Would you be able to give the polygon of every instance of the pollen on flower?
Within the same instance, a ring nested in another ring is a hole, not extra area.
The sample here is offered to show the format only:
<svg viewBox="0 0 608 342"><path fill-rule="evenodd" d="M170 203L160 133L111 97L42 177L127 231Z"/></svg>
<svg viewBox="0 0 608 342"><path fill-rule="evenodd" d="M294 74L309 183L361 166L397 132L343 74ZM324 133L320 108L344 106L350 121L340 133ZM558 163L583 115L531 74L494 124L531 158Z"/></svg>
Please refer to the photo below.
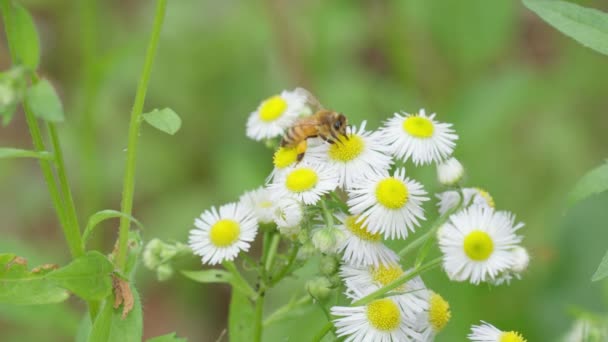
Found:
<svg viewBox="0 0 608 342"><path fill-rule="evenodd" d="M272 97L271 97L264 101L261 105L259 112L259 116L262 121L270 122L275 120L283 114L287 107L287 103L281 96L277 95Z"/></svg>
<svg viewBox="0 0 608 342"><path fill-rule="evenodd" d="M359 136L350 134L347 140L346 136L341 136L335 143L330 146L329 151L329 157L334 160L342 162L347 162L356 158L361 154L364 148L364 143L363 139Z"/></svg>
<svg viewBox="0 0 608 342"><path fill-rule="evenodd" d="M492 253L494 249L494 244L489 234L483 231L475 230L467 235L464 240L464 250L467 256L471 259L477 261L482 261L487 260Z"/></svg>
<svg viewBox="0 0 608 342"><path fill-rule="evenodd" d="M309 168L301 168L293 171L287 176L286 181L286 186L290 191L295 192L301 192L309 190L315 186L318 180L318 177L315 171Z"/></svg>
<svg viewBox="0 0 608 342"><path fill-rule="evenodd" d="M447 324L451 318L451 315L449 303L440 295L433 292L430 297L429 306L429 322L432 326L435 332L441 331Z"/></svg>
<svg viewBox="0 0 608 342"><path fill-rule="evenodd" d="M399 326L401 319L399 309L393 301L387 298L373 301L367 305L367 317L371 325L378 330L383 331L390 331L395 329Z"/></svg>
<svg viewBox="0 0 608 342"><path fill-rule="evenodd" d="M490 207L495 208L495 202L492 196L486 191L480 188L475 188L478 192L478 193L487 203Z"/></svg>
<svg viewBox="0 0 608 342"><path fill-rule="evenodd" d="M376 195L378 202L388 208L393 209L397 209L403 207L406 203L408 199L409 194L406 185L401 181L393 177L392 177L381 180L378 184L376 188Z"/></svg>
<svg viewBox="0 0 608 342"><path fill-rule="evenodd" d="M381 240L381 233L372 233L367 230L366 226L363 225L363 222L359 223L357 221L358 216L350 216L346 218L345 223L346 228L352 233L359 238L363 240L369 241L376 242Z"/></svg>
<svg viewBox="0 0 608 342"><path fill-rule="evenodd" d="M371 272L373 280L379 283L384 286L389 284L396 280L404 274L403 270L397 265L381 265L375 268L372 268L372 272Z"/></svg>
<svg viewBox="0 0 608 342"><path fill-rule="evenodd" d="M403 130L412 136L419 138L428 138L432 137L434 132L434 128L433 124L430 119L420 116L410 116L405 119L403 123Z"/></svg>
<svg viewBox="0 0 608 342"><path fill-rule="evenodd" d="M500 336L500 342L527 342L527 340L519 333L514 331L511 331L507 332L503 332Z"/></svg>
<svg viewBox="0 0 608 342"><path fill-rule="evenodd" d="M273 158L273 162L274 166L281 169L286 167L290 165L296 161L298 153L297 154L296 148L280 147L274 154Z"/></svg>
<svg viewBox="0 0 608 342"><path fill-rule="evenodd" d="M228 219L222 219L217 222L211 227L209 235L211 240L212 244L218 247L225 247L229 246L235 242L238 238L240 233L240 229L239 225L236 221Z"/></svg>

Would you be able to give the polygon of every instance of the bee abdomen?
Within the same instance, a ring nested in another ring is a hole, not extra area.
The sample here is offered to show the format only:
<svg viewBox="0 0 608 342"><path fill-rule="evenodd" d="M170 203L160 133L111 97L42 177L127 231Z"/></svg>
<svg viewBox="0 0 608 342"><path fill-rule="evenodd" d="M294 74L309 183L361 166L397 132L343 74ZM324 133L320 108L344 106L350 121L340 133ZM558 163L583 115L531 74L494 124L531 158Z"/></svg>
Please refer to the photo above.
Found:
<svg viewBox="0 0 608 342"><path fill-rule="evenodd" d="M300 139L297 137L300 137L302 133L302 129L300 127L296 126L291 128L286 131L282 139L281 145L284 146L292 146Z"/></svg>

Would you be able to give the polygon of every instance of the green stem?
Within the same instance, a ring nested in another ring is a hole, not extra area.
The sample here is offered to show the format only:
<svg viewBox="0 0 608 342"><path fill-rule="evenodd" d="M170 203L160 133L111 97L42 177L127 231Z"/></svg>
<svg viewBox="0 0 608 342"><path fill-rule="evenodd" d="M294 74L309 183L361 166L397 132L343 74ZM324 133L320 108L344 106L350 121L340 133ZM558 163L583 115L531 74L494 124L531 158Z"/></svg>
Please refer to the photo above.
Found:
<svg viewBox="0 0 608 342"><path fill-rule="evenodd" d="M265 259L265 264L264 266L267 273L268 274L269 274L274 262L274 259L276 255L279 243L280 243L280 234L276 233L272 235L272 236L269 249L266 260Z"/></svg>
<svg viewBox="0 0 608 342"><path fill-rule="evenodd" d="M273 277L272 281L270 286L273 286L280 281L291 272L291 269L296 259L300 246L299 244L294 242L294 246L292 248L289 256L288 257L288 261L286 265L279 271L277 275Z"/></svg>
<svg viewBox="0 0 608 342"><path fill-rule="evenodd" d="M313 342L318 342L322 340L328 332L332 329L333 325L333 323L331 322L327 322L322 328L313 338Z"/></svg>
<svg viewBox="0 0 608 342"><path fill-rule="evenodd" d="M230 272L234 278L237 286L242 290L246 292L249 297L254 300L258 297L258 293L253 289L247 280L243 278L241 274L238 270L235 265L232 261L224 261L223 264L224 268Z"/></svg>
<svg viewBox="0 0 608 342"><path fill-rule="evenodd" d="M118 245L117 264L119 268L124 269L126 263L128 236L130 225L129 217L131 216L132 212L135 184L135 179L136 161L139 131L144 103L150 77L152 66L156 53L166 9L167 0L158 0L153 27L146 54L142 73L137 90L131 113L131 117L129 126L126 167L124 177L122 197L121 210L125 215L120 220Z"/></svg>
<svg viewBox="0 0 608 342"><path fill-rule="evenodd" d="M332 214L331 210L328 209L327 204L326 204L324 199L323 199L319 202L321 203L321 207L324 217L326 223L329 228L333 228L334 226L333 214Z"/></svg>
<svg viewBox="0 0 608 342"><path fill-rule="evenodd" d="M276 310L266 318L263 322L263 326L267 326L273 323L282 319L293 309L298 307L309 303L312 301L312 297L309 295L304 295L295 301L291 301L287 304L281 307Z"/></svg>
<svg viewBox="0 0 608 342"><path fill-rule="evenodd" d="M259 342L262 340L263 324L262 322L263 318L263 312L264 300L265 296L264 289L260 289L260 292L255 304L254 325L253 339L255 342Z"/></svg>

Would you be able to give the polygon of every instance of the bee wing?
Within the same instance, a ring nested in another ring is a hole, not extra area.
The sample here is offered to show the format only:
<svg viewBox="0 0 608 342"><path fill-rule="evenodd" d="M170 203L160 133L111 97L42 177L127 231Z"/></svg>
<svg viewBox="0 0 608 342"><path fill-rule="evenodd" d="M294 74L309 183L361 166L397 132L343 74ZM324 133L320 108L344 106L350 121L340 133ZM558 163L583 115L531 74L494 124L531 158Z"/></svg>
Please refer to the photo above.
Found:
<svg viewBox="0 0 608 342"><path fill-rule="evenodd" d="M306 97L307 104L311 107L313 113L325 108L320 102L311 92L304 88L299 87L295 89L295 93L302 95Z"/></svg>

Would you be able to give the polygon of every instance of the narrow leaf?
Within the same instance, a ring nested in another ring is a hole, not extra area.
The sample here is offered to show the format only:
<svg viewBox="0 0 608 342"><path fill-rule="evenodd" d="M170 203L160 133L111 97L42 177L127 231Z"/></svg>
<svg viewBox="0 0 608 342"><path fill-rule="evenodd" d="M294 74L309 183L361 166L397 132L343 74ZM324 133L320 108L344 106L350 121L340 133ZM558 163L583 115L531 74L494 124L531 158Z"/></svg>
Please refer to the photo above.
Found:
<svg viewBox="0 0 608 342"><path fill-rule="evenodd" d="M607 251L599 265L596 271L592 277L592 281L598 281L608 277L608 251Z"/></svg>
<svg viewBox="0 0 608 342"><path fill-rule="evenodd" d="M148 339L147 342L187 342L187 339L177 337L175 332L167 334Z"/></svg>
<svg viewBox="0 0 608 342"><path fill-rule="evenodd" d="M84 231L83 236L83 241L86 243L90 235L96 226L100 223L106 220L114 218L120 218L124 217L135 223L135 224L141 228L143 228L142 224L138 220L131 216L123 213L119 211L107 209L97 212L90 217Z"/></svg>
<svg viewBox="0 0 608 342"><path fill-rule="evenodd" d="M132 289L134 304L133 310L122 320L122 309L114 309L111 302L107 300L102 310L96 319L91 330L88 341L91 342L111 342L115 341L128 342L138 342L142 341L142 334L143 326L141 300L136 290Z"/></svg>
<svg viewBox="0 0 608 342"><path fill-rule="evenodd" d="M162 109L155 109L148 113L143 114L143 119L147 122L152 126L162 131L171 135L175 134L179 130L181 126L181 119L172 109L168 108Z"/></svg>
<svg viewBox="0 0 608 342"><path fill-rule="evenodd" d="M590 171L581 178L570 193L568 197L569 205L572 205L592 195L601 193L608 190L608 163L606 163Z"/></svg>
<svg viewBox="0 0 608 342"><path fill-rule="evenodd" d="M0 254L0 303L9 304L25 305L58 303L66 300L69 296L68 292L44 277L51 267L38 267L31 271L28 270L25 259L9 254Z"/></svg>
<svg viewBox="0 0 608 342"><path fill-rule="evenodd" d="M594 9L580 6L569 2L552 0L524 0L524 4L548 23L566 35L574 39L583 45L604 54L608 54L608 14L602 12Z"/></svg>
<svg viewBox="0 0 608 342"><path fill-rule="evenodd" d="M222 270L210 269L211 270L195 271L181 271L182 274L188 278L201 283L232 283L234 278L230 273Z"/></svg>
<svg viewBox="0 0 608 342"><path fill-rule="evenodd" d="M21 64L32 70L36 70L38 68L40 57L40 45L37 30L33 18L25 8L18 4L13 4L14 7L12 21L12 33L14 37L15 52L19 59L16 64Z"/></svg>
<svg viewBox="0 0 608 342"><path fill-rule="evenodd" d="M36 116L42 119L53 122L59 122L64 120L64 116L63 107L59 98L52 84L47 80L43 79L28 89L26 93L26 104Z"/></svg>
<svg viewBox="0 0 608 342"><path fill-rule="evenodd" d="M33 151L13 148L0 148L0 159L7 158L36 158L40 159L49 160L53 159L53 155L49 152L44 151L40 152Z"/></svg>
<svg viewBox="0 0 608 342"><path fill-rule="evenodd" d="M58 285L67 289L85 300L102 300L110 294L112 287L111 275L114 267L110 261L103 255L96 251L92 251L74 260L66 266L48 274L47 278L51 280Z"/></svg>
<svg viewBox="0 0 608 342"><path fill-rule="evenodd" d="M252 302L240 291L233 290L232 292L229 310L229 315L228 330L229 340L238 342L245 341L250 341L254 333L254 330L252 322L254 321L254 308Z"/></svg>

